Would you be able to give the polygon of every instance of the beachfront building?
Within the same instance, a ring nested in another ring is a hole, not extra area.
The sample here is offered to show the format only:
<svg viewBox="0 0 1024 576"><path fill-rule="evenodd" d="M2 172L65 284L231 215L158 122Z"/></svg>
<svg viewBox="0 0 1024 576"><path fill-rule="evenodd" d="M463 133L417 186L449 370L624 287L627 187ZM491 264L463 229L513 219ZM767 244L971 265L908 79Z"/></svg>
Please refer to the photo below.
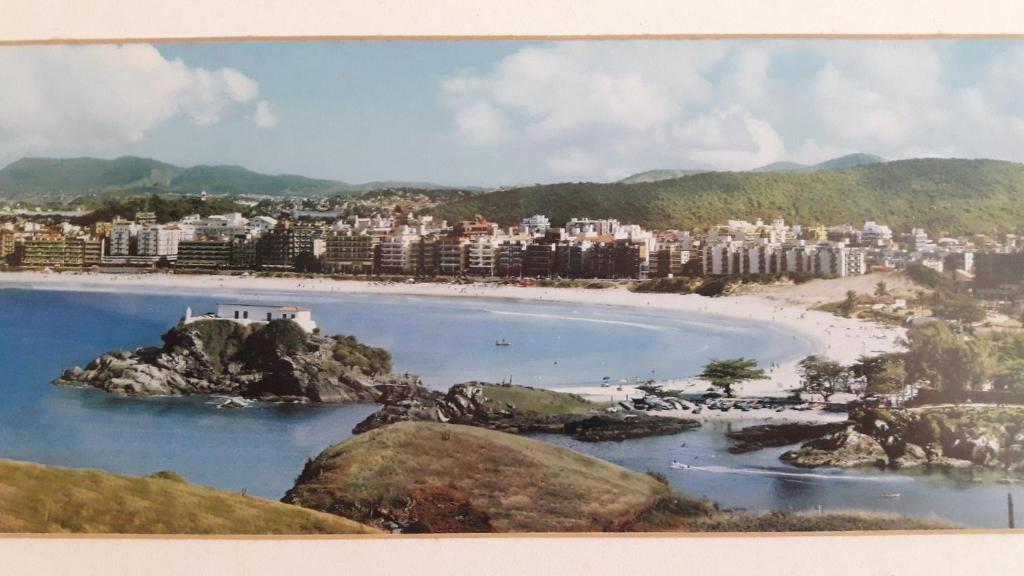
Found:
<svg viewBox="0 0 1024 576"><path fill-rule="evenodd" d="M503 277L522 277L526 250L531 241L524 238L506 238L499 244L499 248L496 267L496 275Z"/></svg>
<svg viewBox="0 0 1024 576"><path fill-rule="evenodd" d="M380 271L385 274L402 274L414 272L413 259L413 246L420 238L418 231L412 227L404 224L396 227L394 231L380 241Z"/></svg>
<svg viewBox="0 0 1024 576"><path fill-rule="evenodd" d="M436 252L437 264L437 274L447 276L456 276L461 275L466 268L466 247L469 243L469 238L461 235L449 235L438 238L434 246Z"/></svg>
<svg viewBox="0 0 1024 576"><path fill-rule="evenodd" d="M176 260L178 253L178 244L183 240L192 240L195 235L195 230L192 226L183 224L162 225L153 224L142 226L138 232L137 245L137 256L159 259L164 258L171 260Z"/></svg>
<svg viewBox="0 0 1024 576"><path fill-rule="evenodd" d="M380 253L381 237L369 234L364 230L349 229L331 233L325 240L325 249L321 257L324 270L329 272L347 274L372 274L378 271L380 264Z"/></svg>
<svg viewBox="0 0 1024 576"><path fill-rule="evenodd" d="M184 240L179 242L176 266L181 267L210 268L224 268L231 265L233 241L225 239L212 239L206 238L199 240Z"/></svg>
<svg viewBox="0 0 1024 576"><path fill-rule="evenodd" d="M322 227L308 226L297 226L288 221L283 221L279 226L260 235L256 242L256 262L258 266L270 268L291 268L294 264L297 257L302 254L318 257L325 251L324 239L325 231Z"/></svg>
<svg viewBox="0 0 1024 576"><path fill-rule="evenodd" d="M205 218L197 219L193 224L196 237L200 237L229 239L235 236L244 236L250 231L249 220L245 218L239 213L231 213L222 215L212 215Z"/></svg>
<svg viewBox="0 0 1024 576"><path fill-rule="evenodd" d="M137 236L140 228L134 221L113 221L109 239L109 255L115 257L126 257L135 254L135 248Z"/></svg>
<svg viewBox="0 0 1024 576"><path fill-rule="evenodd" d="M50 267L79 268L99 264L102 258L103 244L102 239L76 238L62 237L44 237L27 239L18 244L15 254L15 259L19 265L27 267Z"/></svg>
<svg viewBox="0 0 1024 576"><path fill-rule="evenodd" d="M302 307L287 305L271 305L236 303L218 303L216 313L211 313L198 316L192 316L191 308L187 308L183 321L184 325L200 320L220 319L233 321L245 325L257 323L264 323L274 320L284 319L293 321L301 327L305 332L313 332L317 327L311 316L310 309Z"/></svg>
<svg viewBox="0 0 1024 576"><path fill-rule="evenodd" d="M703 251L704 274L711 276L732 276L794 274L835 277L864 274L866 270L865 256L862 250L848 247L845 242L837 242L812 244L802 240L786 244L774 243L763 237L753 242L742 242L727 236L720 236L705 245Z"/></svg>
<svg viewBox="0 0 1024 576"><path fill-rule="evenodd" d="M4 229L0 229L0 260L2 260L8 256L14 254L16 243L16 233L12 230Z"/></svg>
<svg viewBox="0 0 1024 576"><path fill-rule="evenodd" d="M469 239L466 248L466 260L467 272L472 275L485 276L493 276L496 272L499 256L500 246L506 237L502 235L479 235Z"/></svg>

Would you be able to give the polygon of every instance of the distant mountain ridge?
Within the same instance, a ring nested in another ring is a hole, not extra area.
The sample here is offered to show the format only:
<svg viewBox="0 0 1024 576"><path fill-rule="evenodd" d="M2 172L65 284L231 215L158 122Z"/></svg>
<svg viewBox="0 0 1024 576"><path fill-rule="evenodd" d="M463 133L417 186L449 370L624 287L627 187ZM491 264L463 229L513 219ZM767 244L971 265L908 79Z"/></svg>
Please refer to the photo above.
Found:
<svg viewBox="0 0 1024 576"><path fill-rule="evenodd" d="M401 187L427 189L444 189L453 187L424 182L383 181L359 184L287 174L269 175L256 172L240 166L224 165L202 165L186 168L147 158L123 156L114 159L80 158L23 158L12 163L0 170L0 198L9 199L67 199L83 195L110 192L132 192L147 193L158 192L197 193L204 190L214 194L251 194L277 196L353 194L386 187Z"/></svg>
<svg viewBox="0 0 1024 576"><path fill-rule="evenodd" d="M815 164L801 164L797 162L773 162L748 171L753 172L815 172L821 170L844 170L870 164L879 164L886 162L885 158L871 154L856 153L843 156ZM718 171L689 169L681 170L665 168L632 174L617 181L626 184L663 181L690 175Z"/></svg>
<svg viewBox="0 0 1024 576"><path fill-rule="evenodd" d="M811 165L785 161L776 162L750 170L750 172L809 172L827 170L841 170L866 165L887 162L884 158L876 155L861 153L853 153ZM655 169L633 174L617 181L618 183L629 184L654 182L673 179L685 176L710 172L715 170L689 169Z"/></svg>
<svg viewBox="0 0 1024 576"><path fill-rule="evenodd" d="M885 159L879 156L865 153L853 153L811 165L800 164L793 162L777 162L754 169L753 172L771 172L804 171L843 170L866 165L885 163Z"/></svg>
<svg viewBox="0 0 1024 576"><path fill-rule="evenodd" d="M732 219L781 218L806 225L851 223L858 226L866 220L878 220L902 231L918 225L932 232L973 233L1024 232L1024 164L991 160L941 159L918 159L859 164L850 168L801 171L735 172L707 172L652 182L624 183L567 183L535 186L476 195L439 206L435 215L450 221L468 219L479 213L503 225L511 225L527 214L545 214L558 226L575 216L610 218L655 229L686 229L706 227Z"/></svg>

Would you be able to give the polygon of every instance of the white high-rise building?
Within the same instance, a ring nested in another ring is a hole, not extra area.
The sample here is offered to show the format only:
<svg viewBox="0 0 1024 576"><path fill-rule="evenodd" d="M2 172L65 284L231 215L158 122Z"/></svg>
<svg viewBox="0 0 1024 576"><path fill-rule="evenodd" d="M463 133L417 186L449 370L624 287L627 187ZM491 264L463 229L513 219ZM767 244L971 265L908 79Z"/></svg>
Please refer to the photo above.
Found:
<svg viewBox="0 0 1024 576"><path fill-rule="evenodd" d="M866 221L861 231L861 242L867 246L876 247L885 247L891 245L893 235L892 231L888 226L871 221Z"/></svg>
<svg viewBox="0 0 1024 576"><path fill-rule="evenodd" d="M132 239L138 236L139 230L139 226L135 223L131 221L114 221L110 236L109 251L110 256L127 256L131 255Z"/></svg>
<svg viewBox="0 0 1024 576"><path fill-rule="evenodd" d="M544 234L546 230L550 227L550 221L546 216L538 214L522 219L519 227L519 231L524 234L536 235L540 234Z"/></svg>
<svg viewBox="0 0 1024 576"><path fill-rule="evenodd" d="M138 233L138 256L177 258L178 243L183 240L192 240L195 236L195 228L189 225L171 224L173 225L145 225Z"/></svg>

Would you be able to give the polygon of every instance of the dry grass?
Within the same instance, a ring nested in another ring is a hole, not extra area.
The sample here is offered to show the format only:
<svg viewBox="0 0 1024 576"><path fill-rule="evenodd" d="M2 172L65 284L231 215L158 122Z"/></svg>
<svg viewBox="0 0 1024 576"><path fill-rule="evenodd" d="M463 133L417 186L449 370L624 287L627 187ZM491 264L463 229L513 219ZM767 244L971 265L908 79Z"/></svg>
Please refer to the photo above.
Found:
<svg viewBox="0 0 1024 576"><path fill-rule="evenodd" d="M294 502L315 509L336 512L350 511L349 516L369 522L358 513L371 514L374 505L400 504L414 489L430 486L448 486L464 494L473 505L488 514L495 531L559 532L564 531L599 531L668 494L670 490L655 479L591 457L526 438L480 428L421 422L402 422L371 431L329 448L308 465L303 479L290 494Z"/></svg>
<svg viewBox="0 0 1024 576"><path fill-rule="evenodd" d="M376 531L351 520L265 499L228 493L175 480L173 476L140 478L120 476L94 470L60 468L0 459L0 532L63 533L174 534L270 534L367 533Z"/></svg>

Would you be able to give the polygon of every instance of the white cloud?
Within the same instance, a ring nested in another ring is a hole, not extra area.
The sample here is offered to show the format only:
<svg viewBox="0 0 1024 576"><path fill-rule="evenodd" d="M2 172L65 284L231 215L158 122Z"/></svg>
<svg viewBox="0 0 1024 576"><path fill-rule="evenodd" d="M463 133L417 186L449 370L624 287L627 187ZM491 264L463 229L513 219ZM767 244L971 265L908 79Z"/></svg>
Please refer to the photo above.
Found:
<svg viewBox="0 0 1024 576"><path fill-rule="evenodd" d="M59 154L78 154L116 152L122 145L142 141L148 132L177 117L185 118L194 125L207 125L219 123L232 107L254 104L259 94L258 84L246 75L229 68L214 70L190 67L178 59L168 60L149 44L119 46L67 46L3 48L0 52L0 77L5 81L0 93L0 158L36 153Z"/></svg>
<svg viewBox="0 0 1024 576"><path fill-rule="evenodd" d="M1024 127L1024 46L994 48L982 61L980 73L965 74L950 63L955 43L880 41L753 42L631 42L543 44L522 48L484 71L465 71L446 80L442 92L457 124L468 145L498 147L519 164L540 166L552 177L567 175L596 178L623 170L636 171L661 167L747 169L780 160L814 163L859 150L893 159L931 155L1017 158Z"/></svg>
<svg viewBox="0 0 1024 576"><path fill-rule="evenodd" d="M471 142L479 144L495 144L505 139L509 128L509 123L507 119L495 106L484 100L480 100L461 108L456 115L456 121L460 135Z"/></svg>
<svg viewBox="0 0 1024 576"><path fill-rule="evenodd" d="M677 127L674 133L681 147L680 156L696 164L729 170L742 170L760 166L784 159L785 147L781 139L770 123L763 119L755 117L737 107L726 110L717 110L709 114L702 115L687 124Z"/></svg>
<svg viewBox="0 0 1024 576"><path fill-rule="evenodd" d="M269 103L265 100L260 100L256 106L253 119L256 125L262 128L270 128L276 126L279 120L273 112Z"/></svg>

